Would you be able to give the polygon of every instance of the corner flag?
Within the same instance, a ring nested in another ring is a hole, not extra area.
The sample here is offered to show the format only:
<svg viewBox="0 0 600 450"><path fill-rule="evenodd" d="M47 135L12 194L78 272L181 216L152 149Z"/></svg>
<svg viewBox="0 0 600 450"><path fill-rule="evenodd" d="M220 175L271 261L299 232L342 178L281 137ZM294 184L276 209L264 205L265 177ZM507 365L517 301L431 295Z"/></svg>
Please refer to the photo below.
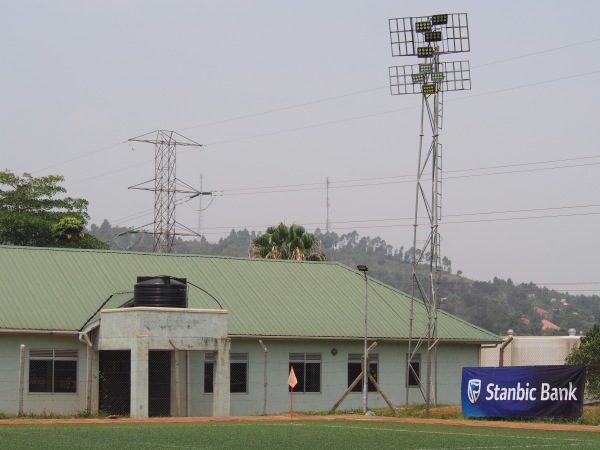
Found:
<svg viewBox="0 0 600 450"><path fill-rule="evenodd" d="M291 388L293 391L293 389L297 384L298 383L293 367L293 365L290 370L290 372L288 380L288 384Z"/></svg>
<svg viewBox="0 0 600 450"><path fill-rule="evenodd" d="M293 391L298 382L294 371L293 366L290 369L290 371L288 379L288 384L290 387L290 420L292 420L293 416Z"/></svg>

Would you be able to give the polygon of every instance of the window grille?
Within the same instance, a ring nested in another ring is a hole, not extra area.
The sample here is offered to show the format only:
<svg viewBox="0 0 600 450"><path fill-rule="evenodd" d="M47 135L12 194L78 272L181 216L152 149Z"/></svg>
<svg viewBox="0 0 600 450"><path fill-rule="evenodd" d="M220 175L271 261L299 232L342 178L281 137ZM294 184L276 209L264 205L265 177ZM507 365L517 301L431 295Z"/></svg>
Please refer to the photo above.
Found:
<svg viewBox="0 0 600 450"><path fill-rule="evenodd" d="M77 392L77 372L78 350L46 349L29 349L29 393L73 393Z"/></svg>
<svg viewBox="0 0 600 450"><path fill-rule="evenodd" d="M348 356L348 385L349 387L360 373L362 369L362 360L365 354L359 353L350 353ZM369 362L369 366L370 372L374 379L378 382L378 361L379 359L378 354L368 354ZM363 387L362 380L355 385L351 392L362 392ZM375 386L369 378L368 383L368 392L375 392L376 390Z"/></svg>
<svg viewBox="0 0 600 450"><path fill-rule="evenodd" d="M298 383L294 388L294 392L320 392L321 384L321 353L289 353L289 371L293 366ZM288 390L292 390L291 389L288 385Z"/></svg>
<svg viewBox="0 0 600 450"><path fill-rule="evenodd" d="M407 361L406 370L406 381L408 387L416 387L420 386L421 370L421 354L414 354L411 360L410 355L406 353L406 363ZM410 358L410 365L408 362Z"/></svg>
<svg viewBox="0 0 600 450"><path fill-rule="evenodd" d="M248 353L230 353L230 393L248 393ZM215 352L205 352L204 363L204 393L213 393L215 377Z"/></svg>

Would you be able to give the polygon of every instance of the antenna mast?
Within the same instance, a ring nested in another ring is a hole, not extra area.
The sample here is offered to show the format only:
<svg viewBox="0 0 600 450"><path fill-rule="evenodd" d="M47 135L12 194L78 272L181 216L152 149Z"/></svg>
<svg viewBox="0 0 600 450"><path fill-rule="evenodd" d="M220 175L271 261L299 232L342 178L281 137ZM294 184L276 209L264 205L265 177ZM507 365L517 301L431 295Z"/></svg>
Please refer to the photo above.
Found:
<svg viewBox="0 0 600 450"><path fill-rule="evenodd" d="M327 210L326 223L326 231L328 234L331 230L330 215L330 199L329 195L330 181L328 176L326 179L326 206Z"/></svg>

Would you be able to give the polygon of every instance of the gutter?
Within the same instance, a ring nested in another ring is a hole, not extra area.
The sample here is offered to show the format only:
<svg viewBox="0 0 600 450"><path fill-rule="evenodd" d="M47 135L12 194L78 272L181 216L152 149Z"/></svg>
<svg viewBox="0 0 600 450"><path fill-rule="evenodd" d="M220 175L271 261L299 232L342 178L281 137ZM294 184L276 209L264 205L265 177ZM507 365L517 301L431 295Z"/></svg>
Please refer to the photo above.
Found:
<svg viewBox="0 0 600 450"><path fill-rule="evenodd" d="M313 336L285 335L260 335L250 334L246 335L240 334L228 334L226 338L233 339L256 339L279 340L326 341L360 341L364 340L364 336L360 337L334 336L323 336L317 337ZM475 340L461 339L437 339L438 344L461 344L484 345L486 344L497 345L504 341L500 338L496 340L488 339ZM408 342L408 338L389 338L374 336L369 336L369 340L381 342Z"/></svg>
<svg viewBox="0 0 600 450"><path fill-rule="evenodd" d="M87 326L88 327L83 328L79 331L79 335L83 334L87 334L86 335L92 331L93 330L100 326L100 322L99 320Z"/></svg>
<svg viewBox="0 0 600 450"><path fill-rule="evenodd" d="M504 365L504 351L507 346L512 342L513 338L512 334L511 336L510 336L506 339L500 347L499 350L499 367L503 367Z"/></svg>
<svg viewBox="0 0 600 450"><path fill-rule="evenodd" d="M27 334L32 335L47 335L70 336L78 336L80 331L62 330L47 330L25 329L14 329L0 328L0 334L6 334L23 335Z"/></svg>

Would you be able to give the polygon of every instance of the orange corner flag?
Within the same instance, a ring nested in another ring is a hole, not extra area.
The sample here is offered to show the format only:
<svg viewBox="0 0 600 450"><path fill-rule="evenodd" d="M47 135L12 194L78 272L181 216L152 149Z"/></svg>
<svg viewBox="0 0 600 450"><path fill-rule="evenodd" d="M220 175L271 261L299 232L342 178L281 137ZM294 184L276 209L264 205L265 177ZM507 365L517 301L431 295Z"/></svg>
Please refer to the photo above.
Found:
<svg viewBox="0 0 600 450"><path fill-rule="evenodd" d="M288 384L292 389L296 386L298 382L296 376L294 372L293 366L292 365L290 372L288 380Z"/></svg>

